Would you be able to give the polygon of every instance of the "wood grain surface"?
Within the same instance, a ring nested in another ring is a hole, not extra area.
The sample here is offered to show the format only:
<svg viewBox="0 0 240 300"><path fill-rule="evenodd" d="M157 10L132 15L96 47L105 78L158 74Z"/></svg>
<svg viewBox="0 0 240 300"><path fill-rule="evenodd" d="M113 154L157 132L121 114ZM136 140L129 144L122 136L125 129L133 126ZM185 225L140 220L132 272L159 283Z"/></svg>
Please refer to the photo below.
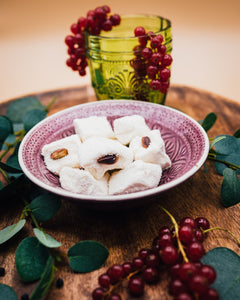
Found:
<svg viewBox="0 0 240 300"><path fill-rule="evenodd" d="M45 230L63 244L59 251L66 254L70 246L79 241L86 240L95 240L104 244L110 250L110 255L105 265L99 270L86 274L77 274L72 271L66 261L61 263L58 267L52 287L46 297L47 300L79 300L91 299L91 292L98 285L97 280L98 276L114 263L121 263L132 260L141 248L150 246L160 227L164 225L171 225L169 217L160 210L159 203L172 213L177 221L186 216L196 217L203 216L208 218L212 226L220 226L230 230L240 238L239 222L240 218L240 204L225 209L221 203L220 190L222 176L216 174L213 162L207 161L207 172L202 168L193 176L185 182L169 191L164 193L154 202L144 207L135 208L127 211L105 211L96 209L92 210L73 202L65 200L59 212L49 221L44 224ZM214 137L219 134L233 134L240 126L240 104L213 94L200 90L185 86L172 85L167 97L166 105L176 108L189 115L196 120L202 120L209 112L215 112L218 117L216 124L208 133L209 137ZM0 246L0 266L6 268L6 275L0 278L0 282L12 286L20 299L23 293L31 293L37 283L27 284L22 283L16 271L14 259L16 248L22 239L33 234L32 227L29 222L17 236ZM88 97L88 87L78 87L35 94L45 105L55 96L59 97L50 112L50 114L73 105L95 100L94 96ZM0 229L17 222L22 208L20 203L12 202L7 199L0 199ZM240 255L240 250L232 238L224 232L218 231L212 231L208 236L204 243L206 251L219 246L228 247ZM167 292L168 275L163 270L160 282L156 285L146 286L144 295L137 299L142 300L173 299ZM60 289L55 288L55 282L58 277L64 278L64 286ZM0 114L4 114L7 106L11 100L0 104ZM126 294L126 289L122 289L123 300L135 299Z"/></svg>

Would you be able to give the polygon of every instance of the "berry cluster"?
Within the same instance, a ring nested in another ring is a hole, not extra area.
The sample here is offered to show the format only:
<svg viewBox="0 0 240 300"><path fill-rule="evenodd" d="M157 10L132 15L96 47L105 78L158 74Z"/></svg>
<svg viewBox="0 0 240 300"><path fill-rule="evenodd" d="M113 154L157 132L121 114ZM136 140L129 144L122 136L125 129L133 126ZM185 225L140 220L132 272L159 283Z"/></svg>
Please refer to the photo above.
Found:
<svg viewBox="0 0 240 300"><path fill-rule="evenodd" d="M69 57L66 62L67 66L71 68L74 71L78 71L79 75L82 76L86 75L86 68L88 64L86 59L85 36L85 31L93 35L99 35L102 30L107 31L111 31L112 27L120 24L121 19L118 14L114 14L109 16L110 11L110 7L106 5L103 6L98 7L93 10L89 10L86 17L80 17L77 22L72 24L70 28L72 34L66 36L65 41L66 46L67 44Z"/></svg>
<svg viewBox="0 0 240 300"><path fill-rule="evenodd" d="M216 279L216 271L210 265L203 265L200 261L205 252L202 243L204 239L204 232L209 229L209 221L205 218L201 217L194 219L187 217L180 221L180 224L175 223L172 230L165 226L160 229L159 234L153 241L151 248L141 249L136 257L132 261L121 264L114 264L103 274L99 276L98 280L99 286L92 293L92 300L122 300L121 296L116 290L123 280L126 280L129 293L133 296L139 296L143 294L145 284L152 284L158 282L161 272L168 266L171 280L169 286L169 293L173 296L175 300L218 300L219 296L218 292L210 286Z"/></svg>
<svg viewBox="0 0 240 300"><path fill-rule="evenodd" d="M172 59L171 55L166 53L167 51L166 47L163 43L164 39L161 34L155 34L151 32L146 32L143 27L139 26L140 27L136 27L134 33L136 38L138 36L139 44L134 49L135 58L131 62L131 66L133 67L135 72L135 76L140 78L146 75L146 78L151 80L150 83L151 88L156 91L158 90L163 93L167 92L169 85L169 80L171 73L169 67L172 63Z"/></svg>

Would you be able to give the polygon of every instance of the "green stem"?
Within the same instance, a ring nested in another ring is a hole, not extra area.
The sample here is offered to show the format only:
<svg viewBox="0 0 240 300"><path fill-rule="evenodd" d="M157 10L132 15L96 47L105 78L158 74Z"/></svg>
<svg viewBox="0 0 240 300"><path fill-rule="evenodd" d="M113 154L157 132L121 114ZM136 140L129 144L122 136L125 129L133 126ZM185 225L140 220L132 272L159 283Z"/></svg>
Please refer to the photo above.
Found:
<svg viewBox="0 0 240 300"><path fill-rule="evenodd" d="M209 153L208 155L208 159L211 160L213 160L217 162L223 163L234 170L239 169L240 171L240 166L236 165L237 164L230 163L230 162L219 159L216 158L215 154Z"/></svg>
<svg viewBox="0 0 240 300"><path fill-rule="evenodd" d="M48 112L51 106L53 105L57 98L57 96L53 97L53 98L45 108L44 111Z"/></svg>
<svg viewBox="0 0 240 300"><path fill-rule="evenodd" d="M179 238L178 232L179 228L179 227L175 219L164 207L160 206L160 207L170 218L174 226L176 237L178 245L179 250L181 253L183 257L183 259L185 262L189 262L189 261L186 254L182 244Z"/></svg>
<svg viewBox="0 0 240 300"><path fill-rule="evenodd" d="M0 167L0 172L1 172L4 178L7 182L9 185L10 183L9 177L7 173L8 172L6 172L1 168Z"/></svg>
<svg viewBox="0 0 240 300"><path fill-rule="evenodd" d="M214 227L204 230L203 231L204 234L211 231L216 230L220 230L226 232L231 235L238 245L240 248L240 241L233 233L226 229L221 227Z"/></svg>
<svg viewBox="0 0 240 300"><path fill-rule="evenodd" d="M8 145L6 150L0 155L0 162L6 154L13 148L17 145L17 143L21 141L25 134L25 131L23 130L18 132L20 133L18 137L14 142L14 143Z"/></svg>
<svg viewBox="0 0 240 300"><path fill-rule="evenodd" d="M24 210L27 211L31 218L33 222L37 229L38 228L40 230L42 230L37 221L34 215L30 209L28 210ZM30 204L23 198L22 199L23 202L25 206L26 207Z"/></svg>

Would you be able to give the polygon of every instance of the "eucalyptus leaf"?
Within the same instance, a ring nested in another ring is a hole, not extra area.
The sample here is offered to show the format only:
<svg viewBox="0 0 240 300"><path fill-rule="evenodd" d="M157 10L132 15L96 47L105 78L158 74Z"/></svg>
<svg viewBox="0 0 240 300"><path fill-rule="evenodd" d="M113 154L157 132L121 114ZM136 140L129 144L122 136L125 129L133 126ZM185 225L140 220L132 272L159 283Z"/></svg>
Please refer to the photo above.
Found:
<svg viewBox="0 0 240 300"><path fill-rule="evenodd" d="M212 112L208 114L202 122L201 124L204 129L206 132L213 126L217 119L217 117L215 113Z"/></svg>
<svg viewBox="0 0 240 300"><path fill-rule="evenodd" d="M240 166L240 140L233 136L225 135L225 138L220 140L215 144L216 153L216 159L229 162L236 165ZM226 167L227 168L226 164L219 162L215 162L215 166L218 173L222 175L223 175L223 171ZM240 174L240 170L237 170L237 174Z"/></svg>
<svg viewBox="0 0 240 300"><path fill-rule="evenodd" d="M15 292L12 287L9 286L4 284L0 283L0 299L3 300L18 300L17 294Z"/></svg>
<svg viewBox="0 0 240 300"><path fill-rule="evenodd" d="M223 179L221 187L221 198L224 206L227 207L232 206L240 202L240 182L236 173L237 172L229 168L225 168L223 172Z"/></svg>
<svg viewBox="0 0 240 300"><path fill-rule="evenodd" d="M24 226L26 222L26 221L24 218L17 223L6 227L0 231L0 244L2 244L9 240L11 238L19 232Z"/></svg>
<svg viewBox="0 0 240 300"><path fill-rule="evenodd" d="M47 248L40 243L36 237L27 237L20 243L16 251L15 256L15 261L17 270L19 275L24 282L31 282L36 280L40 278L45 268L49 255Z"/></svg>
<svg viewBox="0 0 240 300"><path fill-rule="evenodd" d="M239 138L240 138L240 129L238 129L233 135L234 137Z"/></svg>
<svg viewBox="0 0 240 300"><path fill-rule="evenodd" d="M16 141L16 136L13 134L9 134L5 140L4 139L3 145L1 149L2 150L6 150L9 148L7 147L13 145Z"/></svg>
<svg viewBox="0 0 240 300"><path fill-rule="evenodd" d="M227 248L223 247L218 247L211 250L205 254L202 260L202 263L210 265L215 268L217 274L217 278L215 282L212 286L219 292L221 300L239 299L240 291L240 257L233 251Z"/></svg>
<svg viewBox="0 0 240 300"><path fill-rule="evenodd" d="M109 251L108 250L105 246L98 242L89 240L85 240L87 241L82 241L78 243L77 243L70 248L67 254L69 258L70 262L70 266L74 271L82 273L86 273L98 269L104 264L107 259L109 255Z"/></svg>
<svg viewBox="0 0 240 300"><path fill-rule="evenodd" d="M42 244L46 247L51 248L57 248L61 246L62 244L46 233L41 230L37 228L34 228L33 230L35 235L41 244Z"/></svg>
<svg viewBox="0 0 240 300"><path fill-rule="evenodd" d="M9 134L13 133L13 129L11 121L5 116L0 116L0 141L4 141L7 137Z"/></svg>
<svg viewBox="0 0 240 300"><path fill-rule="evenodd" d="M30 204L30 208L32 211L34 215L39 222L44 222L52 218L57 212L61 205L61 202L60 197L54 194L44 194L35 198Z"/></svg>
<svg viewBox="0 0 240 300"><path fill-rule="evenodd" d="M52 283L54 276L54 262L52 256L49 256L44 270L41 276L41 278L38 284L34 290L30 298L30 300L38 300L44 297L47 293Z"/></svg>
<svg viewBox="0 0 240 300"><path fill-rule="evenodd" d="M44 119L47 115L47 112L40 109L34 109L32 110L27 112L23 118L24 129L27 131L28 131L38 123Z"/></svg>
<svg viewBox="0 0 240 300"><path fill-rule="evenodd" d="M11 103L10 104L7 109L6 114L7 117L14 123L23 123L23 119L26 113L31 110L36 109L44 110L44 108L45 108L37 98L32 96L28 96L26 97L25 97L17 99Z"/></svg>
<svg viewBox="0 0 240 300"><path fill-rule="evenodd" d="M3 185L1 181L0 182L0 191L3 187Z"/></svg>

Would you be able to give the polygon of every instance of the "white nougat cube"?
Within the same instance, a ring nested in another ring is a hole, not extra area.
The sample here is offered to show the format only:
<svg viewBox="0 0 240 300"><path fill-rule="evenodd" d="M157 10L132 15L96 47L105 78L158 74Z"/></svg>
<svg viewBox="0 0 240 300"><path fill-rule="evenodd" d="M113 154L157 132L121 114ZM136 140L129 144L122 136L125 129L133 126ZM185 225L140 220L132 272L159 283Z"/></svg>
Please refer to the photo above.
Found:
<svg viewBox="0 0 240 300"><path fill-rule="evenodd" d="M165 144L162 138L159 130L153 130L149 132L147 136L143 137L144 136L138 136L133 139L130 144L129 147L133 152L134 158L134 160L141 160L145 162L157 164L159 164L163 170L168 169L171 165L171 161L165 150ZM148 142L144 144L144 140Z"/></svg>
<svg viewBox="0 0 240 300"><path fill-rule="evenodd" d="M78 119L74 119L73 122L75 130L75 133L79 135L82 141L84 141L88 138L93 137L97 137L99 136L109 138L115 138L114 133L110 124L105 116L90 116L90 117Z"/></svg>
<svg viewBox="0 0 240 300"><path fill-rule="evenodd" d="M65 166L74 167L80 167L80 164L78 154L78 150L81 144L81 142L79 136L75 134L50 143L43 146L41 155L42 153L44 160L44 162L48 170L57 175L59 175L60 170ZM67 154L63 157L60 157L63 155L57 154L60 152Z"/></svg>
<svg viewBox="0 0 240 300"><path fill-rule="evenodd" d="M114 120L113 125L114 132L117 139L124 145L128 145L135 136L143 136L148 134L150 130L150 129L147 125L144 118L142 116L138 115L130 115L132 116L127 116L119 118Z"/></svg>
<svg viewBox="0 0 240 300"><path fill-rule="evenodd" d="M65 167L60 170L59 178L62 188L72 192L87 195L107 195L108 193L108 183L109 175L107 174L97 181L87 170L67 167Z"/></svg>
<svg viewBox="0 0 240 300"><path fill-rule="evenodd" d="M126 167L130 163L133 161L133 154L131 150L127 147L123 146L121 143L116 140L109 139L102 137L96 138L90 138L81 144L81 146L79 149L79 159L81 166L88 170L96 179L100 179L107 171L117 169L122 169ZM110 157L108 162L102 158L106 157ZM111 156L115 157L117 159L111 159Z"/></svg>
<svg viewBox="0 0 240 300"><path fill-rule="evenodd" d="M147 163L140 160L132 162L129 166L122 170L114 172L111 176L109 180L109 194L113 195L120 194L124 194L136 192L152 188L157 187L160 181L162 173L161 167L157 164Z"/></svg>

